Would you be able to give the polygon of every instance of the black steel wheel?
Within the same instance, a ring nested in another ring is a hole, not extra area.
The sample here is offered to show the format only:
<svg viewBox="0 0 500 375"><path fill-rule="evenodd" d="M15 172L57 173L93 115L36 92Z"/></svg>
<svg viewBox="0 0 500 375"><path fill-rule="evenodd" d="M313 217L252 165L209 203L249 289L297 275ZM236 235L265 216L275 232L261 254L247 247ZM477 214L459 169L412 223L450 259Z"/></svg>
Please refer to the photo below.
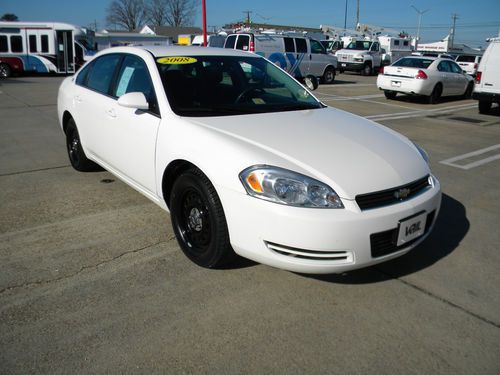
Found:
<svg viewBox="0 0 500 375"><path fill-rule="evenodd" d="M12 73L11 69L9 65L5 63L0 63L0 78L8 78L10 77Z"/></svg>
<svg viewBox="0 0 500 375"><path fill-rule="evenodd" d="M484 100L479 100L478 103L478 109L480 114L487 114L490 110L492 106L492 102Z"/></svg>
<svg viewBox="0 0 500 375"><path fill-rule="evenodd" d="M395 99L396 95L397 97L397 92L393 91L384 90L384 94L386 98L390 100Z"/></svg>
<svg viewBox="0 0 500 375"><path fill-rule="evenodd" d="M470 82L467 87L466 90L463 95L465 99L467 99L471 98L474 86L475 85L471 82Z"/></svg>
<svg viewBox="0 0 500 375"><path fill-rule="evenodd" d="M430 104L434 104L438 103L441 97L442 91L442 84L440 83L438 83L434 88L431 94L428 99L429 103Z"/></svg>
<svg viewBox="0 0 500 375"><path fill-rule="evenodd" d="M334 68L330 66L326 68L322 77L322 83L327 84L331 84L334 82L336 73Z"/></svg>
<svg viewBox="0 0 500 375"><path fill-rule="evenodd" d="M66 141L68 156L71 164L74 169L83 172L99 170L100 168L97 164L87 158L82 147L78 131L74 120L70 118L67 125L66 130Z"/></svg>
<svg viewBox="0 0 500 375"><path fill-rule="evenodd" d="M193 168L182 173L173 184L170 200L170 209L172 225L178 242L185 255L195 263L205 268L215 268L229 263L234 257L234 253L230 245L227 225L222 205L214 187L208 179L200 170Z"/></svg>
<svg viewBox="0 0 500 375"><path fill-rule="evenodd" d="M362 71L362 75L367 76L371 76L372 74L372 68L371 64L367 63L365 63L365 64Z"/></svg>

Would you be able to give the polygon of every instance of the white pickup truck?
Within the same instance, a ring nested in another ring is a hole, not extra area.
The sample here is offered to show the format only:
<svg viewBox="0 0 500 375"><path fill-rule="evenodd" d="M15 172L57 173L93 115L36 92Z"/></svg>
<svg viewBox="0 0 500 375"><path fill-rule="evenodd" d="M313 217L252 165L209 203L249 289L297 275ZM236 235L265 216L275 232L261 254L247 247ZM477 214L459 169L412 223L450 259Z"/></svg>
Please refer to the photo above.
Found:
<svg viewBox="0 0 500 375"><path fill-rule="evenodd" d="M380 47L380 43L378 41L358 40L348 44L346 48L337 51L335 55L337 58L340 71L358 71L365 75L370 75L378 71L382 64L382 51Z"/></svg>

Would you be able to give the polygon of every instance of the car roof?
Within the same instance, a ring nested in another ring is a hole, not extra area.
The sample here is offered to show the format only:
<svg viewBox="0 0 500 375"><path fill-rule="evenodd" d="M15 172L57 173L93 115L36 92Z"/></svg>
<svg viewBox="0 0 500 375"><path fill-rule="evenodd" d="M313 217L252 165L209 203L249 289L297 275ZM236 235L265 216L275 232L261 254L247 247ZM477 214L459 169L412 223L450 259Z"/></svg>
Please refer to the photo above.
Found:
<svg viewBox="0 0 500 375"><path fill-rule="evenodd" d="M154 57L173 56L182 56L186 55L191 56L242 56L249 57L247 56L259 57L252 53L239 50L221 48L188 46L169 46L165 47L159 46L135 46L133 47L114 47L106 49L106 53L120 52L121 53L132 53L140 51L149 51Z"/></svg>

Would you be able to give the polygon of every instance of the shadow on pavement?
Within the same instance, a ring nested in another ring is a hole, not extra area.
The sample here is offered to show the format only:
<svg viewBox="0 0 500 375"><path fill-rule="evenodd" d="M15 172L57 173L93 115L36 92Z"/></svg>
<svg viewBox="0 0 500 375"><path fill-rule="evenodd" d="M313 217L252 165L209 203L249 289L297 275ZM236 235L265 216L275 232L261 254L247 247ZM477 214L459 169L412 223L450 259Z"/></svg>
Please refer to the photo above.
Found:
<svg viewBox="0 0 500 375"><path fill-rule="evenodd" d="M327 275L301 275L306 277L328 282L343 284L363 284L380 282L408 275L429 267L454 251L458 246L469 230L470 224L466 216L466 211L464 206L460 202L443 193L441 208L433 231L425 241L407 254L394 260L364 269L349 272L341 275L337 274Z"/></svg>

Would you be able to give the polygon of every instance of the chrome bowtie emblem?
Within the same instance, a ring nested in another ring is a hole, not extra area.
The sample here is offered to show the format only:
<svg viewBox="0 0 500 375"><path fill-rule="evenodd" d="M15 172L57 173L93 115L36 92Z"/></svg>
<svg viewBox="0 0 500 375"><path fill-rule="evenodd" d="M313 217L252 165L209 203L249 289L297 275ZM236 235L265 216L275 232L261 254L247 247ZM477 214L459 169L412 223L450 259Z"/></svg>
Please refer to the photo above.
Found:
<svg viewBox="0 0 500 375"><path fill-rule="evenodd" d="M394 197L401 200L407 198L411 191L409 188L402 188L394 192Z"/></svg>

